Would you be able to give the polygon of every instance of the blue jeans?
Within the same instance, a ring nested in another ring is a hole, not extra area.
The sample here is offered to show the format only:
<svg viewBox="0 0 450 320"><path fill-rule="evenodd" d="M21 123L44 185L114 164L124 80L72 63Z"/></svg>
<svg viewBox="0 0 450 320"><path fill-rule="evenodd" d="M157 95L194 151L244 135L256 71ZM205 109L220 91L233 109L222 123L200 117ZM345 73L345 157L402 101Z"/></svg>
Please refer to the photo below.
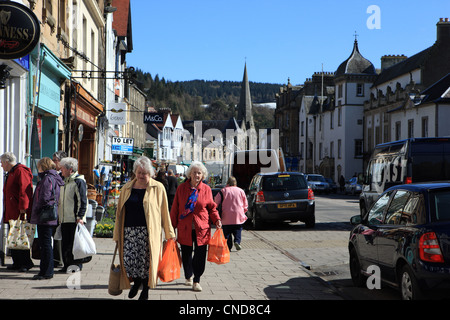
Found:
<svg viewBox="0 0 450 320"><path fill-rule="evenodd" d="M224 225L222 226L224 234L224 236L227 240L227 244L229 248L229 250L231 250L233 243L232 235L234 238L234 242L240 244L241 242L241 233L243 228L243 224L237 224L235 225Z"/></svg>
<svg viewBox="0 0 450 320"><path fill-rule="evenodd" d="M52 236L54 227L46 225L37 225L38 235L40 250L40 268L39 275L44 276L53 276L54 272L53 248L52 245Z"/></svg>

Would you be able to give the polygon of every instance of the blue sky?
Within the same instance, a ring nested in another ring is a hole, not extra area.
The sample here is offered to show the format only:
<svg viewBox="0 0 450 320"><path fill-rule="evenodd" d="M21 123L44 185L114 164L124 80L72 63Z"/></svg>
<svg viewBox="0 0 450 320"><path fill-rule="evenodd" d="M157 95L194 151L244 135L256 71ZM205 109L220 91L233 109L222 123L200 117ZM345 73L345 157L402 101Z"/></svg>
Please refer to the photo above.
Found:
<svg viewBox="0 0 450 320"><path fill-rule="evenodd" d="M379 69L381 56L391 54L403 54L409 57L431 46L436 41L436 24L440 18L450 17L450 0L409 1L361 0L281 0L131 0L133 41L134 49L127 56L128 65L164 78L169 81L202 80L218 80L241 81L245 62L250 81L285 84L290 77L292 84L301 84L315 72L325 71L334 72L351 53L356 30L360 53ZM374 4L376 11L367 9Z"/></svg>

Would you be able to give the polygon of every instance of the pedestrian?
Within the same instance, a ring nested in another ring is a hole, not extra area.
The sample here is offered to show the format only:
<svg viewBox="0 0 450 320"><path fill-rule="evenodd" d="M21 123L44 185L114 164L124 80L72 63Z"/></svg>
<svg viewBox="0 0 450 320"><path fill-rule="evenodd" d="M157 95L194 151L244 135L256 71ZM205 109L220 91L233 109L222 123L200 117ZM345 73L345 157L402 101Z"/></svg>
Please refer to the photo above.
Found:
<svg viewBox="0 0 450 320"><path fill-rule="evenodd" d="M82 261L74 259L72 252L76 228L78 223L84 224L84 221L87 209L87 187L84 175L78 174L78 160L71 157L67 157L60 160L62 177L64 177L64 184L61 188L59 201L58 212L59 223L61 224L61 231L62 241L61 239L63 267L60 271L63 272L67 272L69 267L73 265L78 265L80 272L82 268Z"/></svg>
<svg viewBox="0 0 450 320"><path fill-rule="evenodd" d="M122 187L117 208L113 240L117 242L121 268L120 289L130 289L128 297L133 298L137 293L141 284L143 288L139 300L148 300L148 288L155 288L157 283L157 271L162 249L162 232L164 228L165 239L175 239L175 234L170 219L166 194L164 186L153 178L154 170L149 158L142 156L135 161L133 168L134 178ZM134 282L132 288L130 282Z"/></svg>
<svg viewBox="0 0 450 320"><path fill-rule="evenodd" d="M53 246L54 266L58 267L63 265L62 255L61 240L57 240L53 239ZM52 160L55 164L56 168L55 169L64 181L64 177L62 176L61 169L60 160L68 156L66 152L61 150L55 152L52 156Z"/></svg>
<svg viewBox="0 0 450 320"><path fill-rule="evenodd" d="M168 181L166 177L165 171L162 169L160 169L157 174L155 178L155 180L161 182L163 185L166 191L166 195L167 194L169 186Z"/></svg>
<svg viewBox="0 0 450 320"><path fill-rule="evenodd" d="M178 181L176 177L175 177L172 169L169 169L168 172L167 181L168 179L168 196L169 210L170 212L173 202L176 192L178 185Z"/></svg>
<svg viewBox="0 0 450 320"><path fill-rule="evenodd" d="M49 221L43 222L40 221L40 214L42 209L48 206L58 205L58 201L60 192L60 187L64 185L64 183L61 177L56 170L56 165L50 158L44 157L38 161L37 165L38 173L40 180L36 186L33 197L31 218L30 222L37 225L38 241L40 249L40 272L32 278L35 280L49 279L53 277L54 271L54 261L52 243L52 238L57 221L57 219Z"/></svg>
<svg viewBox="0 0 450 320"><path fill-rule="evenodd" d="M3 191L4 209L3 223L9 223L9 220L17 220L26 216L28 221L31 219L31 207L33 192L32 177L33 179L31 169L21 163L17 163L16 156L10 152L6 152L0 156L1 165L4 171L7 172L5 179ZM24 250L10 249L10 253L14 263L6 268L10 270L16 270L26 272L34 266L30 256L30 250Z"/></svg>
<svg viewBox="0 0 450 320"><path fill-rule="evenodd" d="M246 213L248 209L248 203L245 192L241 188L237 187L237 181L235 177L232 176L228 179L226 187L222 189L219 193L217 193L214 199L217 205L222 204L222 213L221 215L224 235L227 240L228 248L231 250L233 243L233 237L236 250L241 250L241 236L243 225L247 219Z"/></svg>
<svg viewBox="0 0 450 320"><path fill-rule="evenodd" d="M342 174L339 180L340 188L341 193L343 193L345 188L345 179L343 175Z"/></svg>
<svg viewBox="0 0 450 320"><path fill-rule="evenodd" d="M211 230L210 221L212 221L218 229L222 227L220 217L216 209L216 205L212 197L212 192L210 187L201 181L207 177L207 168L200 162L196 161L191 164L186 173L188 180L182 183L177 189L171 212L172 225L178 229L178 236L177 240L181 246L181 251L183 267L186 280L185 285L192 286L194 291L202 291L200 284L200 280L205 268L207 249L211 236Z"/></svg>
<svg viewBox="0 0 450 320"><path fill-rule="evenodd" d="M60 174L62 178L61 171L61 167L60 162L63 158L67 157L67 153L61 150L57 151L52 155L52 160L55 164L56 168L55 169L59 174L60 172Z"/></svg>

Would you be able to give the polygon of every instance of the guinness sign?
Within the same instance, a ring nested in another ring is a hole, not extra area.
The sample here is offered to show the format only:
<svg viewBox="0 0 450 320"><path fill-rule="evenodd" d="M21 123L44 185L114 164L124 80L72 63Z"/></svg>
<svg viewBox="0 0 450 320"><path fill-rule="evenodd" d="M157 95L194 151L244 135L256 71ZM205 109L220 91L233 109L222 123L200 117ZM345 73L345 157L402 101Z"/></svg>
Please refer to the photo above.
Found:
<svg viewBox="0 0 450 320"><path fill-rule="evenodd" d="M14 59L22 57L30 53L38 43L40 38L40 24L36 16L30 9L23 5L16 2L8 1L0 1L0 59Z"/></svg>

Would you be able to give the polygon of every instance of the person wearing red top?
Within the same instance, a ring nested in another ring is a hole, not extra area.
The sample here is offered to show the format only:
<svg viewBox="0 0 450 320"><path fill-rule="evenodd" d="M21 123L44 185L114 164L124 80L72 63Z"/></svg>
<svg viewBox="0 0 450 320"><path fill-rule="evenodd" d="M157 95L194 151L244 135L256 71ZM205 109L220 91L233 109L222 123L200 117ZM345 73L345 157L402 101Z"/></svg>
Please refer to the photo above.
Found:
<svg viewBox="0 0 450 320"><path fill-rule="evenodd" d="M227 240L228 248L231 250L233 242L232 234L234 238L234 243L237 250L241 250L241 234L244 223L247 219L246 213L248 209L248 201L245 192L241 188L237 187L237 182L235 177L229 177L226 187L222 189L219 193L217 193L214 199L217 205L222 204L222 215L221 213L224 235Z"/></svg>
<svg viewBox="0 0 450 320"><path fill-rule="evenodd" d="M26 214L28 222L31 218L31 206L33 194L32 177L33 179L31 169L17 162L15 155L9 151L0 156L1 166L7 174L3 190L4 209L3 223L9 223L9 220L17 220L19 217L24 218ZM7 269L23 271L27 271L34 266L30 256L30 250L21 250L11 249L11 256L14 264L8 267Z"/></svg>
<svg viewBox="0 0 450 320"><path fill-rule="evenodd" d="M201 181L207 177L207 169L201 162L193 162L190 166L186 173L188 180L181 184L177 189L171 210L171 219L173 228L178 230L177 240L181 246L181 252L184 272L186 281L185 284L191 286L194 291L201 291L200 278L204 271L206 262L207 246L211 238L211 230L210 221L212 221L218 229L222 227L220 217L216 209L216 205L212 197L212 192L210 187ZM194 246L194 254L192 257L193 248Z"/></svg>

